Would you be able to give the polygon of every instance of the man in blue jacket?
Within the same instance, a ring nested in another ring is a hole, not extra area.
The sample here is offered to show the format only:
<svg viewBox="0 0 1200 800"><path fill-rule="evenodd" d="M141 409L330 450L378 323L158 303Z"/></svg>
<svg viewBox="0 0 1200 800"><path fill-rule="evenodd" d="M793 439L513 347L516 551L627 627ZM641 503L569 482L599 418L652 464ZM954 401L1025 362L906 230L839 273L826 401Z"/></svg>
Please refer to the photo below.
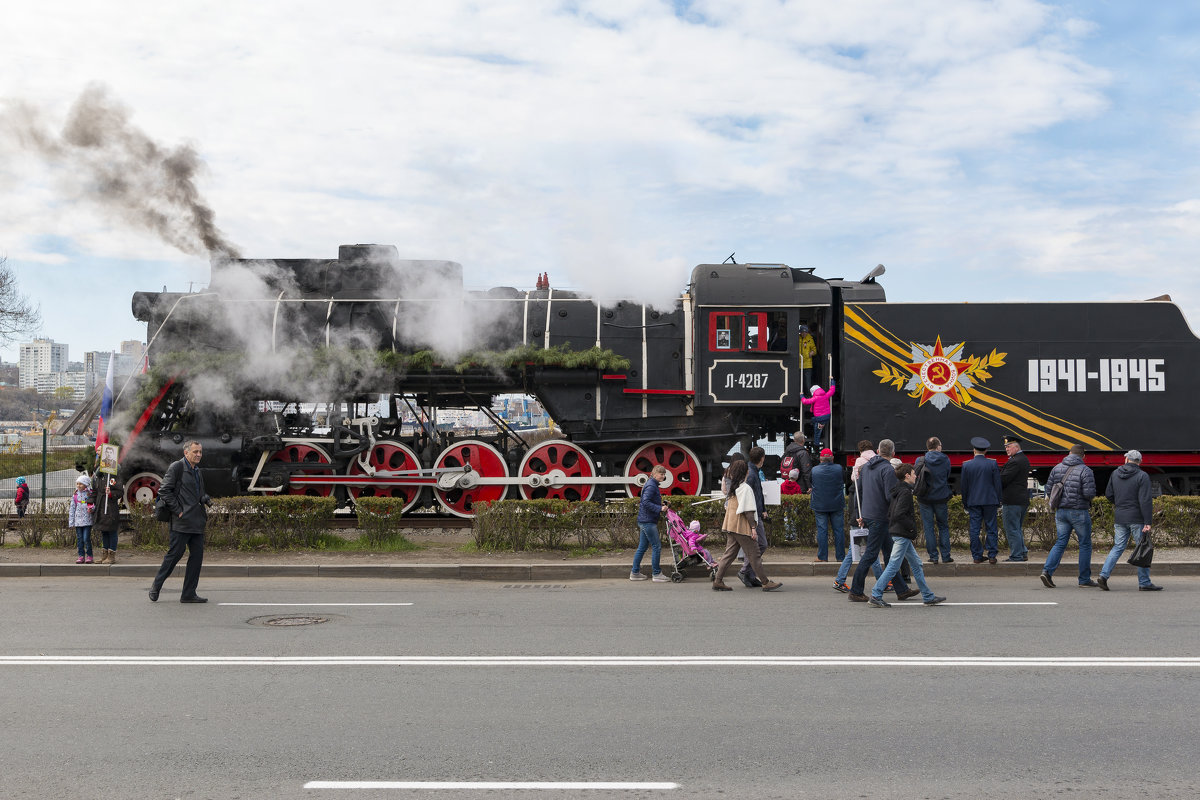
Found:
<svg viewBox="0 0 1200 800"><path fill-rule="evenodd" d="M885 566L890 559L894 543L888 531L888 515L891 499L891 491L897 482L895 471L890 462L895 446L891 439L882 439L877 446L877 454L861 469L859 477L859 489L861 497L860 525L865 524L868 530L867 544L853 577L849 599L854 602L867 602L865 591L865 575L883 552ZM921 594L918 589L910 589L898 572L891 581L899 601Z"/></svg>
<svg viewBox="0 0 1200 800"><path fill-rule="evenodd" d="M917 498L924 532L929 564L939 564L939 551L943 563L954 563L950 551L950 534L948 522L948 500L952 493L949 481L951 466L949 458L942 452L942 442L935 436L927 439L927 453L915 461L914 468L919 478L924 466L926 473Z"/></svg>
<svg viewBox="0 0 1200 800"><path fill-rule="evenodd" d="M985 456L991 442L981 437L974 437L971 442L975 457L963 464L960 482L960 491L969 515L969 541L974 563L997 564L998 540L998 522L997 513L1001 498L1001 484L999 468L995 461ZM980 541L981 528L986 528L986 544Z"/></svg>
<svg viewBox="0 0 1200 800"><path fill-rule="evenodd" d="M650 478L642 488L637 519L639 530L639 544L635 554L630 575L630 581L646 580L647 576L639 571L643 556L647 549L651 549L652 559L652 581L657 582L669 582L669 578L660 571L661 541L658 528L658 521L662 511L662 502L660 484L668 477L665 466L658 464L652 468Z"/></svg>
<svg viewBox="0 0 1200 800"><path fill-rule="evenodd" d="M810 506L815 516L818 547L817 560L823 562L828 560L828 534L831 527L834 533L836 559L841 562L845 554L844 527L845 490L845 475L843 467L834 463L833 451L827 447L820 451L820 464L811 470L811 485Z"/></svg>

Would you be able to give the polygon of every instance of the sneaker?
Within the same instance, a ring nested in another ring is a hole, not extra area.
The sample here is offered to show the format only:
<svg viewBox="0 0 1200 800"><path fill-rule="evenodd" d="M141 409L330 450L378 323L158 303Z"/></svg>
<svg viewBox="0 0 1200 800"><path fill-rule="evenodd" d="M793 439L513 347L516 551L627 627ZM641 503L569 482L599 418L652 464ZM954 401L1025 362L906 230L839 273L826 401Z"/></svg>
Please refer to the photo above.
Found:
<svg viewBox="0 0 1200 800"><path fill-rule="evenodd" d="M848 595L848 599L852 602L867 602L867 597L862 594L858 594L851 592Z"/></svg>
<svg viewBox="0 0 1200 800"><path fill-rule="evenodd" d="M1139 591L1162 591L1163 587L1160 586L1152 583L1145 586L1139 586Z"/></svg>
<svg viewBox="0 0 1200 800"><path fill-rule="evenodd" d="M931 606L939 604L945 601L947 597L939 596L935 596L933 599L924 601L924 605Z"/></svg>
<svg viewBox="0 0 1200 800"><path fill-rule="evenodd" d="M631 572L629 578L632 581L643 581L649 579L648 575L638 572Z"/></svg>
<svg viewBox="0 0 1200 800"><path fill-rule="evenodd" d="M903 601L921 594L920 590L915 588L910 588L908 591L898 594L897 597L898 600Z"/></svg>
<svg viewBox="0 0 1200 800"><path fill-rule="evenodd" d="M1100 585L1095 581L1093 580L1089 580L1085 582L1081 582L1077 585L1081 588L1094 588Z"/></svg>
<svg viewBox="0 0 1200 800"><path fill-rule="evenodd" d="M881 599L878 599L873 596L868 597L867 602L870 607L879 608L885 608L890 607L891 604Z"/></svg>
<svg viewBox="0 0 1200 800"><path fill-rule="evenodd" d="M765 583L761 584L763 591L767 592L776 590L782 587L782 583L774 581L769 580Z"/></svg>
<svg viewBox="0 0 1200 800"><path fill-rule="evenodd" d="M949 564L950 563L954 563L954 559L949 557L943 559L943 563Z"/></svg>
<svg viewBox="0 0 1200 800"><path fill-rule="evenodd" d="M87 556L84 561L85 564L93 564L95 559L91 556Z"/></svg>
<svg viewBox="0 0 1200 800"><path fill-rule="evenodd" d="M78 564L83 564L84 562L84 558L83 556L79 556L76 561L75 563Z"/></svg>
<svg viewBox="0 0 1200 800"><path fill-rule="evenodd" d="M927 559L926 564L931 565L937 565L940 561L936 558L930 557L932 558Z"/></svg>
<svg viewBox="0 0 1200 800"><path fill-rule="evenodd" d="M1041 581L1045 587L1050 588L1055 588L1055 585L1050 574L1044 571L1043 571L1040 576Z"/></svg>
<svg viewBox="0 0 1200 800"><path fill-rule="evenodd" d="M652 576L652 582L671 582L670 577L664 573L660 573Z"/></svg>
<svg viewBox="0 0 1200 800"><path fill-rule="evenodd" d="M1107 577L1103 576L1099 576L1096 581L1096 582L1103 591L1109 591L1109 589Z"/></svg>
<svg viewBox="0 0 1200 800"><path fill-rule="evenodd" d="M850 593L850 587L843 582L835 580L833 587L836 590L842 593Z"/></svg>

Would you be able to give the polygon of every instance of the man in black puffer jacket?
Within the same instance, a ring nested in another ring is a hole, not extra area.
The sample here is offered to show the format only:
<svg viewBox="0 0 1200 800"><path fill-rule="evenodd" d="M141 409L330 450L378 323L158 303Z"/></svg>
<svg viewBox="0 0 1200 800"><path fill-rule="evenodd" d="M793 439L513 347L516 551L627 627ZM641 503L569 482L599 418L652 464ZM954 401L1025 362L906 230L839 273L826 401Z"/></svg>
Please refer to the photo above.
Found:
<svg viewBox="0 0 1200 800"><path fill-rule="evenodd" d="M906 560L912 571L925 605L935 605L944 601L945 597L936 596L926 584L920 559L913 544L917 531L913 502L913 490L916 480L916 475L912 465L900 464L893 469L897 484L891 490L888 518L888 530L893 539L893 546L888 565L876 583L868 602L871 607L880 608L891 607L882 598L887 581L899 576L900 567Z"/></svg>
<svg viewBox="0 0 1200 800"><path fill-rule="evenodd" d="M888 532L888 511L891 500L891 491L897 481L890 459L894 454L894 442L888 438L879 442L877 453L861 470L859 478L861 505L859 524L867 526L868 532L867 544L854 574L849 595L850 601L866 603L865 586L866 575L882 551L886 565L893 549L892 538ZM891 580L898 599L903 600L918 594L918 590L909 588L900 575L896 574ZM877 585L886 587L888 582L880 580Z"/></svg>
<svg viewBox="0 0 1200 800"><path fill-rule="evenodd" d="M1091 579L1092 523L1090 515L1090 504L1096 493L1094 473L1084 462L1085 447L1077 444L1072 446L1068 456L1052 469L1046 484L1047 497L1051 495L1055 484L1062 483L1061 501L1055 513L1057 539L1046 560L1040 577L1044 586L1054 589L1053 574L1059 565L1073 529L1076 534L1079 546L1079 563L1078 586L1083 587L1095 587L1100 584Z"/></svg>

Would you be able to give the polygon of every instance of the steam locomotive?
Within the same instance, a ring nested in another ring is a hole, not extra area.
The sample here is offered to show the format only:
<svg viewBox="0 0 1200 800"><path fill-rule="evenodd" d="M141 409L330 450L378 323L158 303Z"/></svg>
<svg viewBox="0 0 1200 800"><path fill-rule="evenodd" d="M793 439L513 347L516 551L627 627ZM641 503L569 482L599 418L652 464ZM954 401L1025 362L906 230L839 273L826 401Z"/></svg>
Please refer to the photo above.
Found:
<svg viewBox="0 0 1200 800"><path fill-rule="evenodd" d="M203 293L136 292L133 316L147 323L150 363L167 363L182 351L193 358L130 408L121 466L130 500L153 499L166 466L189 438L204 444L206 480L213 493L292 493L403 498L406 511L429 506L470 517L476 504L505 497L587 499L612 490L635 496L655 464L667 467L666 493L695 495L716 484L730 448L791 433L806 422L801 400L810 385L838 384L826 440L840 459L854 454L856 441L891 437L905 460L925 450L926 437L938 435L955 463L970 457L970 438L1018 434L1034 467L1046 472L1074 442L1089 448L1088 462L1103 469L1121 464L1123 451L1136 447L1164 491L1191 493L1198 488L1200 461L1186 398L1197 396L1197 341L1177 307L1169 302L1013 304L887 304L877 268L861 280L828 279L784 264L705 264L694 267L687 286L671 309L626 302L605 306L575 292L549 288L467 291L455 262L402 260L393 246L344 245L335 259L214 259L211 286ZM435 425L439 409L478 409L489 414L495 395L522 392L536 397L552 417L562 437L534 443L496 419L496 433L465 438ZM597 358L562 362L531 357L507 363L471 360L470 353L594 353ZM813 334L819 351L808 369L801 369L801 325Z"/></svg>

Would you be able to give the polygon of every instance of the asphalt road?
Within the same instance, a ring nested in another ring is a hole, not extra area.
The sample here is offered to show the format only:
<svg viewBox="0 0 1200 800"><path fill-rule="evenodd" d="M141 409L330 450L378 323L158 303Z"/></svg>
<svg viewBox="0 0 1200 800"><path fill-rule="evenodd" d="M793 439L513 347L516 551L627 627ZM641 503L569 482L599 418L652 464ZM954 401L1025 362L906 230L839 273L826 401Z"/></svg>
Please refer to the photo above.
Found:
<svg viewBox="0 0 1200 800"><path fill-rule="evenodd" d="M953 602L1040 605L963 605L870 609L830 590L828 579L791 579L782 591L714 593L698 579L678 585L598 580L542 585L353 579L201 579L208 605L179 605L175 578L156 605L146 600L144 579L14 578L0 581L0 711L4 719L2 797L241 798L662 797L833 798L1199 797L1196 696L1200 687L1199 578L1163 578L1164 593L1138 593L1133 577L1119 577L1108 594L1061 580L1059 590L1045 590L1036 579L941 579L933 587ZM565 787L483 789L477 782L569 784ZM319 625L278 625L300 617L325 618ZM466 782L466 788L432 789L425 782Z"/></svg>

